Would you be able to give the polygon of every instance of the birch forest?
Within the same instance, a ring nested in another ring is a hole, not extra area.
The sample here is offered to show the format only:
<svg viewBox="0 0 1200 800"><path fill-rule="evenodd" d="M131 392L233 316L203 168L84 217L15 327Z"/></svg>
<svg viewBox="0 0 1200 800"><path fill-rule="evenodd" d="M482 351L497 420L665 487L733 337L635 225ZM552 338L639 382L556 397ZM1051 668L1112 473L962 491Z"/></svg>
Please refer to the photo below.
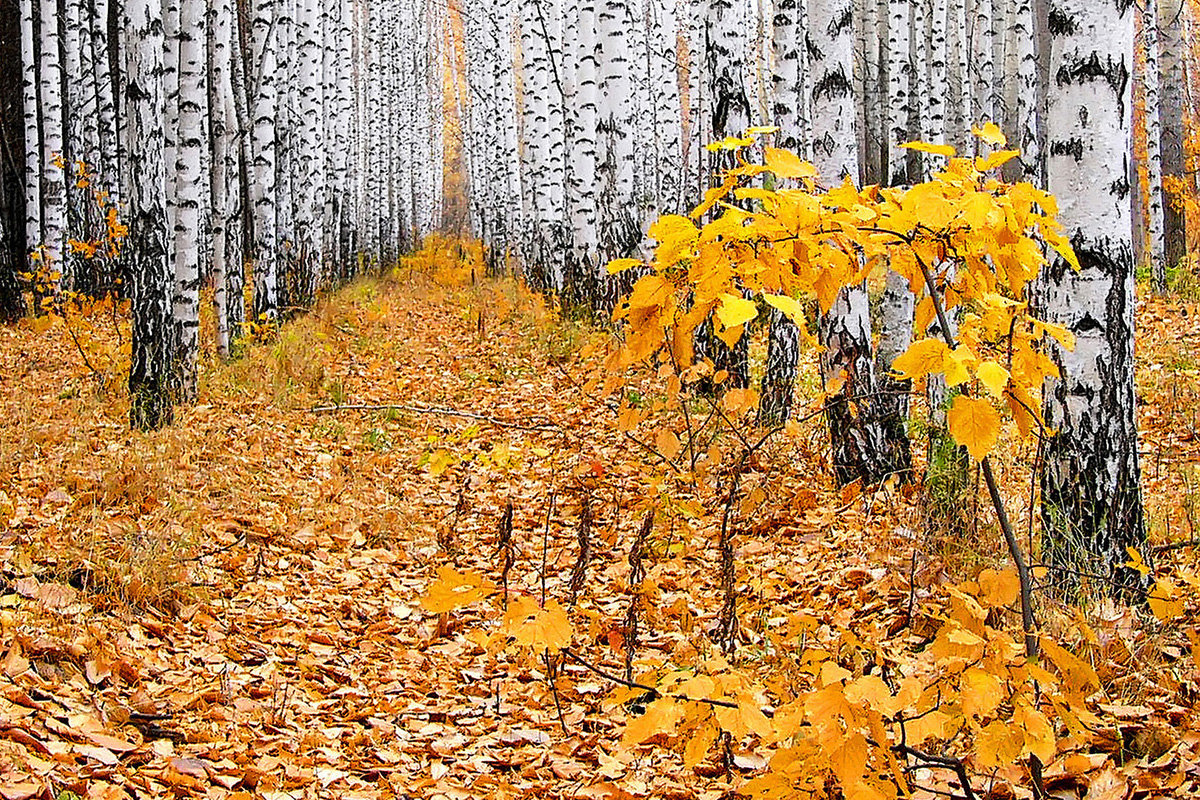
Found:
<svg viewBox="0 0 1200 800"><path fill-rule="evenodd" d="M1135 800L1200 796L1200 51L1195 0L0 0L0 800L411 798Z"/></svg>

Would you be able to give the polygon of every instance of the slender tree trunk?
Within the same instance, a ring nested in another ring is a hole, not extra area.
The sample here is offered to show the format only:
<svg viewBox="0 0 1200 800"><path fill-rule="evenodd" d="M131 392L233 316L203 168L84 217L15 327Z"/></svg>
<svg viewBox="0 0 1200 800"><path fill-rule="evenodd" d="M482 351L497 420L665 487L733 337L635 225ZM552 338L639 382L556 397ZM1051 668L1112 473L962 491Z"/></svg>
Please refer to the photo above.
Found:
<svg viewBox="0 0 1200 800"><path fill-rule="evenodd" d="M1160 58L1158 38L1157 0L1145 0L1142 15L1142 31L1145 56L1143 82L1145 102L1146 161L1149 197L1149 201L1145 210L1146 220L1146 236L1149 246L1148 254L1155 291L1161 294L1166 291L1166 266L1163 209L1163 174L1161 154L1161 135Z"/></svg>
<svg viewBox="0 0 1200 800"><path fill-rule="evenodd" d="M0 322L13 322L23 314L25 303L18 275L28 270L28 252L26 248L27 221L25 204L26 162L18 156L25 144L24 107L24 84L13 71L5 79L0 84ZM23 65L22 48L23 15L10 13L0 17L0 63Z"/></svg>
<svg viewBox="0 0 1200 800"><path fill-rule="evenodd" d="M879 418L887 440L895 444L894 471L907 479L911 470L911 458L907 430L911 382L893 378L892 362L912 344L914 298L906 279L889 269L879 311L879 342L876 351L876 370L880 377ZM910 140L912 78L913 74L911 35L912 0L888 0L888 117L887 162L891 185L906 185L910 179L910 153L899 146Z"/></svg>
<svg viewBox="0 0 1200 800"><path fill-rule="evenodd" d="M1044 411L1047 425L1058 433L1048 443L1041 480L1043 539L1046 560L1056 567L1113 576L1119 587L1130 588L1140 581L1136 572L1125 567L1127 547L1142 547L1146 538L1140 492L1134 377L1134 293L1127 158L1132 125L1130 70L1134 17L1129 5L1118 0L1053 0L1050 7L1052 36L1051 74L1059 76L1051 88L1048 122L1050 188L1061 200L1059 218L1072 241L1082 269L1077 273L1059 258L1046 270L1042 291L1043 314L1072 331L1077 343L1073 350L1055 346L1052 354L1062 376L1046 381ZM1072 583L1072 572L1055 576Z"/></svg>
<svg viewBox="0 0 1200 800"><path fill-rule="evenodd" d="M907 469L908 440L905 436L895 437L881 422L880 387L873 358L869 301L865 284L844 289L819 324L822 378L830 395L826 403L826 414L830 430L834 477L841 485L859 480L871 485L895 472ZM821 179L828 185L858 176L853 85L851 81L854 42L853 21L848 8L836 0L809 0L810 37L815 58L811 61L813 126L811 151Z"/></svg>
<svg viewBox="0 0 1200 800"><path fill-rule="evenodd" d="M170 381L173 331L171 301L174 278L170 257L166 202L166 178L163 122L166 107L163 79L164 47L161 6L149 0L128 0L124 3L125 61L124 113L129 174L127 259L133 313L131 365L129 379L131 425L136 429L151 430L171 424L173 415Z"/></svg>
<svg viewBox="0 0 1200 800"><path fill-rule="evenodd" d="M604 272L600 263L598 216L596 185L598 181L597 148L598 107L600 96L596 8L594 0L574 0L568 11L567 25L564 29L564 57L570 52L571 92L564 102L574 113L567 113L569 142L568 153L567 206L572 242L564 278L564 291L571 302L598 308Z"/></svg>
<svg viewBox="0 0 1200 800"><path fill-rule="evenodd" d="M1181 0L1162 0L1158 16L1160 51L1161 136L1160 145L1164 181L1172 185L1163 207L1164 227L1164 270L1171 270L1178 267L1187 254L1187 232L1182 193L1186 184L1190 179L1186 164L1185 93L1185 63L1190 44L1185 32L1185 3Z"/></svg>
<svg viewBox="0 0 1200 800"><path fill-rule="evenodd" d="M24 124L25 182L26 250L31 253L40 247L43 239L42 226L41 182L41 140L39 124L39 89L34 35L35 27L35 0L21 0L21 35L23 120Z"/></svg>
<svg viewBox="0 0 1200 800"><path fill-rule="evenodd" d="M255 223L256 247L254 266L254 316L256 321L274 319L277 313L278 259L276 185L276 148L275 125L277 103L276 76L277 67L275 26L276 0L255 0L253 23L253 61L247 65L246 80L252 81L253 101L253 164L251 189Z"/></svg>
<svg viewBox="0 0 1200 800"><path fill-rule="evenodd" d="M745 83L747 42L741 22L743 9L731 0L708 0L705 21L706 43L705 52L706 95L708 99L705 109L713 139L719 140L729 136L742 136L751 125L751 109ZM711 358L716 373L725 372L728 377L722 386L730 388L747 388L750 382L748 356L749 335L743 335L732 348L711 333L711 320L698 331L696 338L697 356ZM713 174L707 177L710 182L720 182L722 171L735 165L730 154L723 151L711 159L709 167Z"/></svg>
<svg viewBox="0 0 1200 800"><path fill-rule="evenodd" d="M51 270L60 271L65 267L67 226L66 174L64 156L64 109L62 89L61 52L59 32L59 12L57 0L40 0L40 61L38 70L41 136L41 165L42 251L43 261Z"/></svg>
<svg viewBox="0 0 1200 800"><path fill-rule="evenodd" d="M201 212L205 192L201 172L206 102L204 57L205 25L205 0L181 0L179 5L178 66L176 160L173 178L175 188L176 208L173 243L174 275L173 315L176 328L173 337L173 391L176 402L194 403L197 387L197 358L198 354Z"/></svg>

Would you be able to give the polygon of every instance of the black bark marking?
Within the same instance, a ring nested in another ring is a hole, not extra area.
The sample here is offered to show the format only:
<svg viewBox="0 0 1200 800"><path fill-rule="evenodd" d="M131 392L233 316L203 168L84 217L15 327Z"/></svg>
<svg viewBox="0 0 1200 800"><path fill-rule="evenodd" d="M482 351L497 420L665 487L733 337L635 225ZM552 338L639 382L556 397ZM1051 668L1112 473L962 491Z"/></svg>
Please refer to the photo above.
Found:
<svg viewBox="0 0 1200 800"><path fill-rule="evenodd" d="M847 5L842 11L832 19L826 33L830 38L835 39L844 32L852 30L853 26L853 9L851 5Z"/></svg>
<svg viewBox="0 0 1200 800"><path fill-rule="evenodd" d="M1073 35L1077 32L1078 28L1075 18L1056 7L1051 7L1049 11L1048 27L1051 35L1057 37L1069 36Z"/></svg>
<svg viewBox="0 0 1200 800"><path fill-rule="evenodd" d="M1055 157L1062 156L1070 156L1077 164L1082 160L1084 148L1084 142L1080 139L1076 137L1072 137L1066 140L1062 140L1051 142L1050 149L1050 155Z"/></svg>
<svg viewBox="0 0 1200 800"><path fill-rule="evenodd" d="M823 96L831 101L849 96L851 92L851 85L845 73L843 65L839 65L835 71L826 72L815 84L812 97L814 102L819 101Z"/></svg>
<svg viewBox="0 0 1200 800"><path fill-rule="evenodd" d="M1058 86L1087 84L1101 80L1105 82L1115 95L1121 120L1125 119L1125 109L1124 96L1130 77L1127 65L1123 57L1116 61L1110 53L1101 59L1099 52L1093 51L1089 55L1070 61L1065 61L1056 74L1055 81Z"/></svg>

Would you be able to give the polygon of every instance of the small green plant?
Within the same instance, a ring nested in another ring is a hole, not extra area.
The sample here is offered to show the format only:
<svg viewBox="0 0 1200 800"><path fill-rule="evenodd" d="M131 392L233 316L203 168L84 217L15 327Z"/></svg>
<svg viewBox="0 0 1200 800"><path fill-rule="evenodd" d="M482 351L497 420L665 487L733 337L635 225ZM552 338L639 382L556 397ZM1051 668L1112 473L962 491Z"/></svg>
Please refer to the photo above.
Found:
<svg viewBox="0 0 1200 800"><path fill-rule="evenodd" d="M340 441L346 437L346 429L343 424L333 419L324 419L315 425L313 431L315 438L328 439L335 441Z"/></svg>
<svg viewBox="0 0 1200 800"><path fill-rule="evenodd" d="M326 381L323 387L323 391L330 404L339 406L345 404L347 398L347 394L342 379L338 378Z"/></svg>
<svg viewBox="0 0 1200 800"><path fill-rule="evenodd" d="M364 442L378 452L385 452L391 449L393 445L390 437L387 431L376 427L368 430L364 435Z"/></svg>

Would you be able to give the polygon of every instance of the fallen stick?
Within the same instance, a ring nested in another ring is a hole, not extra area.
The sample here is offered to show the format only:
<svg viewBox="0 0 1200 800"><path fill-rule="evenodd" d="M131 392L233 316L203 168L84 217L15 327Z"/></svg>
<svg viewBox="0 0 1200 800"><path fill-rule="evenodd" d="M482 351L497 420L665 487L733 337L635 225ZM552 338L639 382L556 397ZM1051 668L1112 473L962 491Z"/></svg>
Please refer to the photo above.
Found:
<svg viewBox="0 0 1200 800"><path fill-rule="evenodd" d="M562 426L552 422L536 424L525 424L497 419L492 417L467 411L442 407L390 404L346 404L339 405L317 406L309 409L310 413L332 413L342 411L397 411L421 414L430 414L465 418L484 422L498 427L539 432L568 434Z"/></svg>

